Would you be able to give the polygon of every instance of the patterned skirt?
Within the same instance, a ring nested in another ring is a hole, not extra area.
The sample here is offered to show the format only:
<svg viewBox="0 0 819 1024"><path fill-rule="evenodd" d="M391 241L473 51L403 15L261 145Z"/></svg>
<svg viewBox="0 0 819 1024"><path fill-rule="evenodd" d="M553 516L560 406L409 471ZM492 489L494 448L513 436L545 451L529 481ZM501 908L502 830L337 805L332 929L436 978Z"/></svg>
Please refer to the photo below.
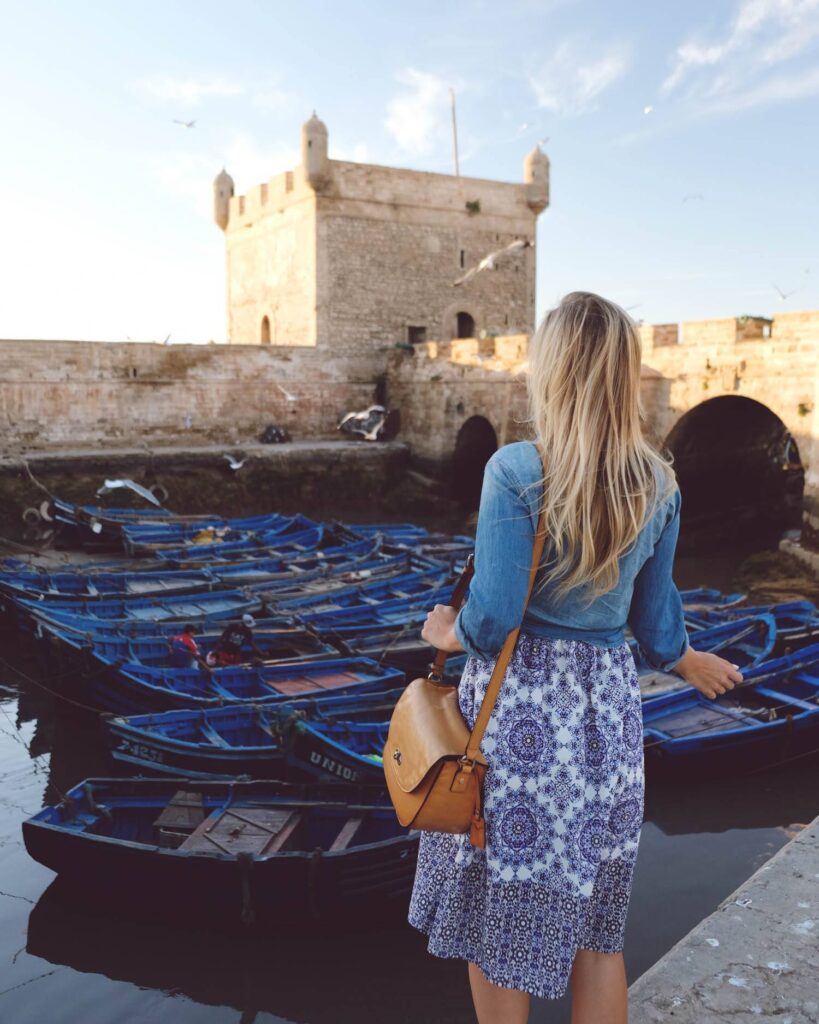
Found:
<svg viewBox="0 0 819 1024"><path fill-rule="evenodd" d="M409 922L428 935L430 954L471 961L493 984L555 999L566 991L575 955L579 949L608 953L621 952L643 812L644 787L640 691L634 660L626 643L610 649L572 640L547 639L521 634L481 746L489 763L485 784L486 850L472 848L468 836L424 832L409 913ZM495 663L469 657L458 689L461 712L472 727Z"/></svg>

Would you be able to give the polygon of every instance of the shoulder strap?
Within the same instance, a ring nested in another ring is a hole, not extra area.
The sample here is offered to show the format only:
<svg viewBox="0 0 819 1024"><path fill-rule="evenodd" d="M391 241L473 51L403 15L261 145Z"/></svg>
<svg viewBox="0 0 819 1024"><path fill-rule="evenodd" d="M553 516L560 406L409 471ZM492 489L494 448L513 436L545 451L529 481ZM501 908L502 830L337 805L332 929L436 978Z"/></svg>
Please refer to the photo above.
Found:
<svg viewBox="0 0 819 1024"><path fill-rule="evenodd" d="M496 660L493 672L467 745L465 757L472 762L480 756L480 745L493 710L510 660L522 626L518 626L508 634L501 651ZM545 514L541 511L535 535L526 598L524 604L524 612L531 597L537 572L541 561L545 544Z"/></svg>

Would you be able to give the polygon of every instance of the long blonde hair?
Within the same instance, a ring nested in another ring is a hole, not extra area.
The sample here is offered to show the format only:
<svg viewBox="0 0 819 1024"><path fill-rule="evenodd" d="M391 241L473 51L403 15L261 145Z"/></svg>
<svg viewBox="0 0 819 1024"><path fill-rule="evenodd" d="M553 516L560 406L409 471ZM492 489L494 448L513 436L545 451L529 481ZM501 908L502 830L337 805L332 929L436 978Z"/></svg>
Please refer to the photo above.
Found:
<svg viewBox="0 0 819 1024"><path fill-rule="evenodd" d="M631 547L659 501L670 495L676 486L670 458L663 457L642 434L640 388L641 344L636 325L621 307L589 292L572 292L544 318L530 345L528 383L531 420L544 469L543 498L548 555L543 585L553 581L558 595L588 583L590 600L611 590L619 582L619 557Z"/></svg>

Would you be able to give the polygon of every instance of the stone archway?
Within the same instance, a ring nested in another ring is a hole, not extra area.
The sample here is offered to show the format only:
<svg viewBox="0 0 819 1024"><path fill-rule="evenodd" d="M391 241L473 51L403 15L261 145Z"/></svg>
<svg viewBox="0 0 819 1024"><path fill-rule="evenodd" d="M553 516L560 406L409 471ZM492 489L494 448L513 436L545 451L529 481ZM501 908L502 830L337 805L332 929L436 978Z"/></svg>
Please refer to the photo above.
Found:
<svg viewBox="0 0 819 1024"><path fill-rule="evenodd" d="M496 432L489 420L482 415L474 415L464 422L458 433L450 466L450 494L466 511L474 511L479 505L484 469L488 460L498 447L498 441Z"/></svg>
<svg viewBox="0 0 819 1024"><path fill-rule="evenodd" d="M801 522L804 472L795 440L781 419L764 404L743 396L727 395L707 400L683 415L668 435L666 445L674 456L682 497L682 524L690 530L703 529L716 538L737 539L750 536L776 538L787 528L798 528Z"/></svg>
<svg viewBox="0 0 819 1024"><path fill-rule="evenodd" d="M452 304L444 310L441 320L441 340L448 341L452 339L478 336L483 326L482 318L478 309L473 304L461 301ZM472 333L462 333L467 331Z"/></svg>

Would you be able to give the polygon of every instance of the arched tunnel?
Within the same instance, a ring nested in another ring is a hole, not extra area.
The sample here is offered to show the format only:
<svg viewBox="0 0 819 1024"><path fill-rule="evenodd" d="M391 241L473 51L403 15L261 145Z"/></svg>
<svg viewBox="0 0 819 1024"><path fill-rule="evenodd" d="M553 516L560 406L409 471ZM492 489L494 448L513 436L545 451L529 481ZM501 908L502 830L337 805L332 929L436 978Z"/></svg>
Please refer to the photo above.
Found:
<svg viewBox="0 0 819 1024"><path fill-rule="evenodd" d="M684 536L697 535L698 540L775 539L786 529L800 527L804 474L795 440L783 423L768 407L754 400L739 396L722 396L708 400L693 408L680 419L666 439L666 446L673 455L682 497L681 525Z"/></svg>
<svg viewBox="0 0 819 1024"><path fill-rule="evenodd" d="M472 512L478 508L485 464L498 447L497 435L489 420L482 416L476 415L466 420L459 430L450 466L449 488L451 497L457 501L465 511Z"/></svg>

